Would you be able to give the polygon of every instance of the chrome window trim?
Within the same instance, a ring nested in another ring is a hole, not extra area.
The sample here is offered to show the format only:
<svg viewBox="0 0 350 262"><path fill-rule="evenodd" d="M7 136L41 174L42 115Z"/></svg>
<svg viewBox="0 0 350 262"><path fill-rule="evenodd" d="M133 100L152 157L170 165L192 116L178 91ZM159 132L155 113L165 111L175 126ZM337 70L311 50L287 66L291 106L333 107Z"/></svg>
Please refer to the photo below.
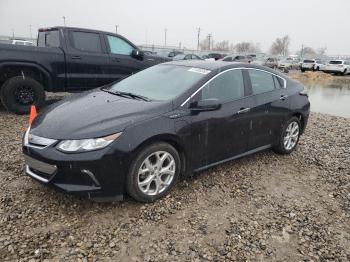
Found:
<svg viewBox="0 0 350 262"><path fill-rule="evenodd" d="M210 79L206 82L200 87L190 96L180 105L182 107L191 99L209 83L222 74L228 72L228 71L239 70L245 70L243 69L252 70L261 71L275 76L278 77L283 80L284 86L283 84L283 88L286 88L287 84L287 83L286 79L276 74L262 69L246 67L240 67L238 68L231 68L221 72L217 74Z"/></svg>

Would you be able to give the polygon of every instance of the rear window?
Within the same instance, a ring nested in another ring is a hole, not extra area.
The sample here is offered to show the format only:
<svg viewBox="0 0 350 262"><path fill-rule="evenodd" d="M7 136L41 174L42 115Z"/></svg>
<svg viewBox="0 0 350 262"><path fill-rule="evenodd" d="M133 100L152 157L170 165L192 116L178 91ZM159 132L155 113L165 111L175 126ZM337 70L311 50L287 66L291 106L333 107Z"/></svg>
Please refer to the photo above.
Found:
<svg viewBox="0 0 350 262"><path fill-rule="evenodd" d="M332 60L334 61L330 61L329 64L341 64L344 62L342 61Z"/></svg>
<svg viewBox="0 0 350 262"><path fill-rule="evenodd" d="M45 47L58 47L60 46L59 31L57 30L53 30L51 31L39 32L38 39L38 46Z"/></svg>
<svg viewBox="0 0 350 262"><path fill-rule="evenodd" d="M72 37L72 43L74 47L75 48L82 51L89 52L101 53L102 51L101 43L99 34L94 33L82 32L73 32L71 33Z"/></svg>
<svg viewBox="0 0 350 262"><path fill-rule="evenodd" d="M302 62L307 63L314 63L316 61L314 60L305 60Z"/></svg>

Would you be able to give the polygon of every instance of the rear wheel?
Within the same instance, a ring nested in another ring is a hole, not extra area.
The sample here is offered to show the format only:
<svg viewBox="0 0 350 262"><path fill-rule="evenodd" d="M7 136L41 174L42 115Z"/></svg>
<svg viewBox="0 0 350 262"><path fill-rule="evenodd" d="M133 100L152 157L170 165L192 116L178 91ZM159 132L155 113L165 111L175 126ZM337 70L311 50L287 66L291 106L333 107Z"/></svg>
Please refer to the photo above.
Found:
<svg viewBox="0 0 350 262"><path fill-rule="evenodd" d="M176 182L179 176L181 165L179 154L174 147L166 143L157 143L146 147L140 151L138 155L131 165L131 167L127 179L127 193L136 200L142 202L152 202L163 197L169 193Z"/></svg>
<svg viewBox="0 0 350 262"><path fill-rule="evenodd" d="M282 154L288 154L292 152L296 147L298 143L301 131L301 125L299 120L297 117L293 117L287 121L283 127L282 130L279 140L277 145L273 148L275 152Z"/></svg>
<svg viewBox="0 0 350 262"><path fill-rule="evenodd" d="M347 69L345 69L342 74L342 75L346 75L347 73Z"/></svg>
<svg viewBox="0 0 350 262"><path fill-rule="evenodd" d="M25 114L29 113L31 105L35 105L39 109L44 105L45 101L45 92L43 87L40 83L35 80L31 78L27 77L17 76L19 77L14 77L6 81L2 87L0 95L1 97L1 101L5 108L11 112L18 114Z"/></svg>
<svg viewBox="0 0 350 262"><path fill-rule="evenodd" d="M302 67L301 72L305 72L305 68L304 70Z"/></svg>

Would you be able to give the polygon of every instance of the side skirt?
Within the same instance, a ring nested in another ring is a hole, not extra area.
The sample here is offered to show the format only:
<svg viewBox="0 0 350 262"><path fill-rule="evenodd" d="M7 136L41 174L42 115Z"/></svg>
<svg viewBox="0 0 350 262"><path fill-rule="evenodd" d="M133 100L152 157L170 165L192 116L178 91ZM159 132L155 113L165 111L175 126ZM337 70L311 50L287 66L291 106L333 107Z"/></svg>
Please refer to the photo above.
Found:
<svg viewBox="0 0 350 262"><path fill-rule="evenodd" d="M273 146L271 145L265 145L243 153L220 161L204 166L194 170L193 172L197 172L202 171L204 170L220 164L233 160L244 157L245 156L253 154L270 148Z"/></svg>

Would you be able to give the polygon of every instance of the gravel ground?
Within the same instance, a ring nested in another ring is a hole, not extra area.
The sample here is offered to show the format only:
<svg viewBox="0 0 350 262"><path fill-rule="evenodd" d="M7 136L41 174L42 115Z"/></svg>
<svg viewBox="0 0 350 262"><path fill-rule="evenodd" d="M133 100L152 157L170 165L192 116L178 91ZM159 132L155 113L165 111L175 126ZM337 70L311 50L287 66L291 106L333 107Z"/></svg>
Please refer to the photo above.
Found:
<svg viewBox="0 0 350 262"><path fill-rule="evenodd" d="M283 156L267 151L216 167L179 182L170 196L152 204L140 204L129 199L120 203L102 204L60 193L39 184L23 175L23 159L21 153L21 134L27 122L27 117L14 116L0 109L0 175L2 179L0 186L0 261L7 261L171 261L277 261L301 261L350 260L350 119L312 113L306 133L301 137L299 147L291 155Z"/></svg>

